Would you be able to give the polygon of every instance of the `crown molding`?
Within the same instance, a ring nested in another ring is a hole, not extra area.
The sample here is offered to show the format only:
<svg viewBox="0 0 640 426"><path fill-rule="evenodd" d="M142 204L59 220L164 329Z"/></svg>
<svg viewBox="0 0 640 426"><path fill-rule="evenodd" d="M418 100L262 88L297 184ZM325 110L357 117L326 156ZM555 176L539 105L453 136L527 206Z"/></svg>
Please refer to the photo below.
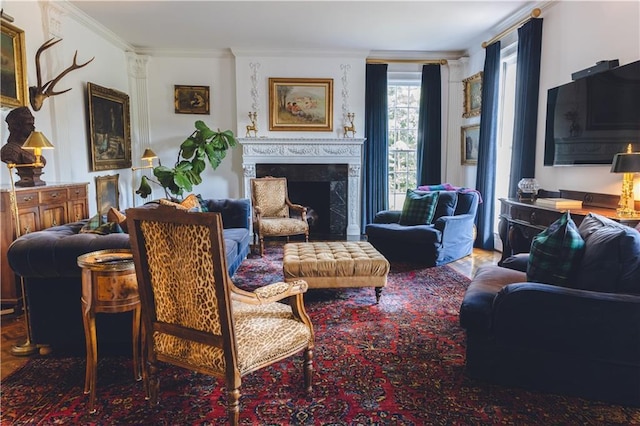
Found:
<svg viewBox="0 0 640 426"><path fill-rule="evenodd" d="M368 50L338 50L316 49L289 49L285 48L271 49L239 48L231 47L231 53L236 57L311 57L315 58L322 57L340 57L362 59L366 58L370 51Z"/></svg>
<svg viewBox="0 0 640 426"><path fill-rule="evenodd" d="M89 29L98 35L124 51L136 51L135 47L111 31L66 0L57 3L57 6L61 7L70 16L76 21Z"/></svg>

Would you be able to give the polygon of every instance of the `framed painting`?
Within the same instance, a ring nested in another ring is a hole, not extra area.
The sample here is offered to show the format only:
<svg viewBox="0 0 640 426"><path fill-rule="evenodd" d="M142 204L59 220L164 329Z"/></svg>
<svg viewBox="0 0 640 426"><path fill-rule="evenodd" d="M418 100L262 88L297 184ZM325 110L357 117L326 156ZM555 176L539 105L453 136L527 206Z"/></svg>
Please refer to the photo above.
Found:
<svg viewBox="0 0 640 426"><path fill-rule="evenodd" d="M479 136L480 125L473 125L469 126L461 127L461 143L462 165L470 165L477 164L478 158Z"/></svg>
<svg viewBox="0 0 640 426"><path fill-rule="evenodd" d="M269 130L274 131L333 131L333 79L295 78L269 78Z"/></svg>
<svg viewBox="0 0 640 426"><path fill-rule="evenodd" d="M131 154L130 123L130 104L128 95L119 91L102 87L93 83L87 83L88 103L88 119L90 166L90 171L98 171L128 168L132 167Z"/></svg>
<svg viewBox="0 0 640 426"><path fill-rule="evenodd" d="M464 109L463 118L468 118L480 115L481 111L482 95L482 77L483 73L480 72L463 80L464 88Z"/></svg>
<svg viewBox="0 0 640 426"><path fill-rule="evenodd" d="M175 85L174 88L174 101L175 113L186 114L210 114L210 90L209 86L197 86Z"/></svg>
<svg viewBox="0 0 640 426"><path fill-rule="evenodd" d="M113 206L116 210L120 210L119 205L119 190L118 186L119 178L119 174L114 175L100 176L95 176L97 211L101 218L102 218L102 215L106 215L109 209ZM102 223L102 219L99 221Z"/></svg>
<svg viewBox="0 0 640 426"><path fill-rule="evenodd" d="M26 64L25 41L24 31L4 21L1 22L1 54L0 77L0 105L4 108L14 108L28 106L28 97Z"/></svg>

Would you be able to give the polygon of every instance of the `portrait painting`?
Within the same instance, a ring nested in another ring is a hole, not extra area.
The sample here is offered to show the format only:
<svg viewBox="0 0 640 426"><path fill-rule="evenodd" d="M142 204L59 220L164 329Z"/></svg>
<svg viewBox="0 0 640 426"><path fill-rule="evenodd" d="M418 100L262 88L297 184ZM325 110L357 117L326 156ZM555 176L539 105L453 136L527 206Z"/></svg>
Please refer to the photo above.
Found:
<svg viewBox="0 0 640 426"><path fill-rule="evenodd" d="M289 78L269 78L269 130L274 131L333 131L333 79Z"/></svg>
<svg viewBox="0 0 640 426"><path fill-rule="evenodd" d="M116 90L105 88L93 83L87 83L89 132L90 171L95 171L131 168L130 112L129 98L127 94Z"/></svg>

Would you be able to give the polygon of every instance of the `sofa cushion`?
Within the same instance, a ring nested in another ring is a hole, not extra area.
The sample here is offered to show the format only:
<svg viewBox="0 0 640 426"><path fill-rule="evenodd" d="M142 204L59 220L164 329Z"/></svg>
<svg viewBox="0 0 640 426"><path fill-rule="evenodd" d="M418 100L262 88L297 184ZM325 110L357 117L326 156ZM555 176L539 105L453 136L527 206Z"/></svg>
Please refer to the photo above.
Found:
<svg viewBox="0 0 640 426"><path fill-rule="evenodd" d="M86 233L102 235L106 235L114 233L124 233L124 231L117 222L110 221L105 223L101 223L103 219L102 219L100 215L98 214L89 219L85 224L79 231L79 233Z"/></svg>
<svg viewBox="0 0 640 426"><path fill-rule="evenodd" d="M112 206L107 213L107 222L114 222L118 224L126 234L128 231L127 226L126 215L119 211Z"/></svg>
<svg viewBox="0 0 640 426"><path fill-rule="evenodd" d="M606 292L640 294L640 233L636 230L591 212L583 220L579 228L579 232L585 241L585 250L581 265L575 280L576 287L587 290Z"/></svg>
<svg viewBox="0 0 640 426"><path fill-rule="evenodd" d="M533 238L529 255L529 260L527 270L527 281L537 282L562 286L567 286L572 279L572 275L578 266L583 256L585 243L580 234L568 211L546 229Z"/></svg>
<svg viewBox="0 0 640 426"><path fill-rule="evenodd" d="M178 203L165 199L159 199L160 204L173 207L177 209L190 211L193 212L202 212L201 206L197 196L193 194L189 194L188 196Z"/></svg>
<svg viewBox="0 0 640 426"><path fill-rule="evenodd" d="M383 240L394 240L409 244L417 243L421 245L426 245L439 244L442 239L442 232L433 225L424 225L404 226L397 223L390 223L386 224L368 224L365 231L369 239L378 241Z"/></svg>
<svg viewBox="0 0 640 426"><path fill-rule="evenodd" d="M433 219L437 205L439 193L437 192L428 192L416 191L408 189L399 221L399 224L404 226L421 225L430 224Z"/></svg>
<svg viewBox="0 0 640 426"><path fill-rule="evenodd" d="M441 217L446 216L452 216L454 215L458 199L458 193L454 191L439 191L439 193L437 205L433 220L434 221Z"/></svg>

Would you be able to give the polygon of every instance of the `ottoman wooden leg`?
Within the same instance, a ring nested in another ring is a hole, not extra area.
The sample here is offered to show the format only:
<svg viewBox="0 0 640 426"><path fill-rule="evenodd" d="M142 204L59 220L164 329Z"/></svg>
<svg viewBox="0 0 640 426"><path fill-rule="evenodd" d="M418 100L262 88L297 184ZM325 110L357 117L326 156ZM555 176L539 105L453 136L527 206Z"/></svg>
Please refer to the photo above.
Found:
<svg viewBox="0 0 640 426"><path fill-rule="evenodd" d="M382 291L382 287L375 287L376 304L378 304L379 303Z"/></svg>

